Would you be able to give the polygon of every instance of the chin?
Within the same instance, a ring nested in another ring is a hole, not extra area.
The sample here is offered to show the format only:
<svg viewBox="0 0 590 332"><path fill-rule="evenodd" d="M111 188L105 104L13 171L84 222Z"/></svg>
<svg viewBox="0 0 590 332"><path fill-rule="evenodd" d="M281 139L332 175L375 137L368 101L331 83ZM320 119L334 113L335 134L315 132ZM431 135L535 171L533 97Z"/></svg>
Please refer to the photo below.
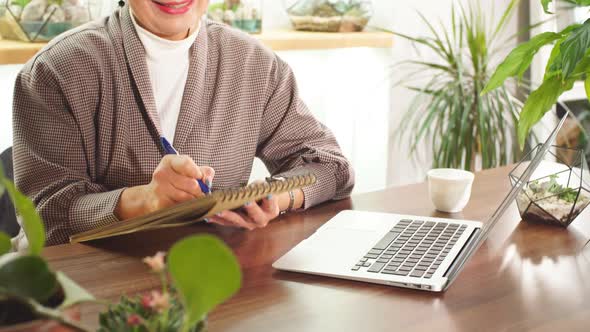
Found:
<svg viewBox="0 0 590 332"><path fill-rule="evenodd" d="M162 26L157 29L160 33L159 34L166 36L177 36L186 33L191 26L190 24L177 24L179 25L172 26L168 25L166 26Z"/></svg>

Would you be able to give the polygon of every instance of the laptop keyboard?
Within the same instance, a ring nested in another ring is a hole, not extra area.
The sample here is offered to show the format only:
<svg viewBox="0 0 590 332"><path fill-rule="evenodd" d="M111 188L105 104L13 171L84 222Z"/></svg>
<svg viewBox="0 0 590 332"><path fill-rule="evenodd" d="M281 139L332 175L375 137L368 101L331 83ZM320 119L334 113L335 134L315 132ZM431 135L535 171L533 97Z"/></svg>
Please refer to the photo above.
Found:
<svg viewBox="0 0 590 332"><path fill-rule="evenodd" d="M467 227L463 225L429 221L416 221L403 219L394 227L351 269L356 272L362 268L368 268L367 272L423 278L430 279Z"/></svg>

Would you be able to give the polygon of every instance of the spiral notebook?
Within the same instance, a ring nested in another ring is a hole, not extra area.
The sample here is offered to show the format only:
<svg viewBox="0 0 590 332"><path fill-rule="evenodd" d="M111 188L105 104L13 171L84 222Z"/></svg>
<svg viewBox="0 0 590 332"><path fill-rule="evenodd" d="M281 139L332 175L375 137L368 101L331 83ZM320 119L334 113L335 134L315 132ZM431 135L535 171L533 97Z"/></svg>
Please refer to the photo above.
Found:
<svg viewBox="0 0 590 332"><path fill-rule="evenodd" d="M258 201L266 197L270 194L275 195L312 185L317 181L315 175L309 173L286 178L282 180L250 185L243 187L216 191L207 196L189 201L140 217L112 224L85 232L76 234L70 237L70 242L82 242L153 229L183 226L200 221L223 211L236 209L241 207L248 202Z"/></svg>

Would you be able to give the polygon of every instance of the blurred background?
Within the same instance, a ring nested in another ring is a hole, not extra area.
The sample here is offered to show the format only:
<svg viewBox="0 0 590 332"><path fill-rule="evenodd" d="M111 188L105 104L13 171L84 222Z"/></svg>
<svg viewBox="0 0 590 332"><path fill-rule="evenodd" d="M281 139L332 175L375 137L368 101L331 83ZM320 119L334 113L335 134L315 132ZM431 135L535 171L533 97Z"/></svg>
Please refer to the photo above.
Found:
<svg viewBox="0 0 590 332"><path fill-rule="evenodd" d="M400 185L421 181L432 164L432 152L427 145L420 147L418 160L408 157L410 144L399 138L398 129L417 92L397 83L410 71L403 66L395 65L405 61L418 59L435 63L441 61L435 51L412 43L402 37L389 35L391 42L384 47L382 42L374 47L369 40L363 47L332 47L324 50L321 45L305 49L289 50L287 46L275 52L289 63L295 72L302 97L314 114L335 133L345 154L351 160L357 175L356 193L380 190L389 186ZM449 0L418 0L410 1L372 0L369 25L360 35L379 27L412 36L427 36L432 34L420 15L437 26L452 27L452 6L460 2ZM530 24L546 20L545 24L534 29L555 30L572 22L583 20L588 13L565 10L557 17L545 15L538 0L516 2L513 14L508 19L502 32L502 44L489 60L489 64L497 64L519 42L526 41L529 35L528 31L523 32ZM0 65L0 152L12 145L11 106L14 80L22 64ZM266 0L259 3L260 8L255 11L261 15L261 37L276 32L292 31L293 27L287 10L297 1L274 1ZM483 0L475 1L491 22L499 20L512 0ZM107 15L116 7L116 1L91 0L87 4L93 17ZM563 97L573 106L584 109L587 103L582 85L580 90L575 89ZM543 59L537 59L527 76L532 81L539 80L544 71ZM260 178L266 175L264 166L256 161L251 178ZM423 86L430 78L424 77L411 84L415 87ZM350 38L346 33L342 38ZM519 32L518 37L510 38ZM338 2L325 0L330 3Z"/></svg>

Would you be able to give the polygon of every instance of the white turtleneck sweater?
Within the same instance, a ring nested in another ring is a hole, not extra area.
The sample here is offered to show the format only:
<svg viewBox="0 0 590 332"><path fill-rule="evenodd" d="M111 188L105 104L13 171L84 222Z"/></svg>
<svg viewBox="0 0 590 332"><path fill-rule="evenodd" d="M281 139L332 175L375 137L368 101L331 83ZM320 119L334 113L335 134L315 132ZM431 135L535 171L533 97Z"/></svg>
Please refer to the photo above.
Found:
<svg viewBox="0 0 590 332"><path fill-rule="evenodd" d="M185 86L187 80L190 60L190 49L196 39L200 27L193 33L183 40L177 41L173 41L161 38L142 28L135 19L132 12L131 17L136 30L146 52L146 60L157 112L159 116L160 126L163 135L171 142L175 139L174 138Z"/></svg>

